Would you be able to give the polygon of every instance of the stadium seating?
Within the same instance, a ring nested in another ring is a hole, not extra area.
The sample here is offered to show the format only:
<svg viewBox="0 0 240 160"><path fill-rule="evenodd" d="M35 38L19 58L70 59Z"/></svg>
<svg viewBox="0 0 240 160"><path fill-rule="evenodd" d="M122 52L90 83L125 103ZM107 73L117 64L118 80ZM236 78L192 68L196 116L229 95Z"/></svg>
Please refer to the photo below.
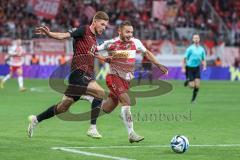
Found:
<svg viewBox="0 0 240 160"><path fill-rule="evenodd" d="M33 7L31 5L30 0L9 0L9 1L0 1L0 38L6 37L10 37L14 38L19 37L25 39L34 38L33 30L36 26L45 25L49 26L52 30L64 31L70 28L85 24L87 24L90 20L88 16L93 12L99 10L105 10L110 16L110 26L105 36L107 38L113 37L115 28L122 20L130 20L135 26L135 34L142 39L174 39L180 42L188 38L179 36L176 28L194 28L198 29L203 33L208 30L212 30L216 34L209 36L207 32L207 38L216 39L221 31L219 31L218 24L209 16L210 12L204 8L203 0L167 0L167 6L174 6L177 15L175 18L174 23L165 22L157 19L152 16L153 4L153 0L143 0L139 1L133 0L125 0L121 1L113 0L105 0L93 1L89 0L81 1L76 1L66 0L62 1L55 19L50 20L35 15L33 11ZM230 44L233 45L238 45L240 41L240 20L237 18L240 14L240 3L237 1L209 0L213 7L226 24L229 29L233 29L232 34L233 39ZM232 8L232 10L226 10L225 6Z"/></svg>

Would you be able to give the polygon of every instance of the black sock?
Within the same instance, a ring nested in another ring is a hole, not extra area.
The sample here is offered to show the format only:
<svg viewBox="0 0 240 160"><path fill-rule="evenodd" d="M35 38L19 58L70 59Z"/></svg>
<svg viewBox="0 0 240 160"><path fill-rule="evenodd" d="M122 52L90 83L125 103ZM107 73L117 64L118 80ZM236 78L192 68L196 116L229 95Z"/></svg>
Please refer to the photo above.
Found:
<svg viewBox="0 0 240 160"><path fill-rule="evenodd" d="M199 88L194 87L193 91L192 100L191 99L192 102L195 101L196 98L199 90Z"/></svg>
<svg viewBox="0 0 240 160"><path fill-rule="evenodd" d="M54 116L55 114L55 109L56 105L54 105L48 108L48 109L41 113L42 114L37 115L37 119L39 123L40 122L46 119L48 119Z"/></svg>
<svg viewBox="0 0 240 160"><path fill-rule="evenodd" d="M184 83L185 88L187 85L188 87L189 80L187 79Z"/></svg>
<svg viewBox="0 0 240 160"><path fill-rule="evenodd" d="M91 124L94 125L95 125L100 112L100 108L103 100L102 99L94 98L92 102L91 109L92 107L91 114Z"/></svg>

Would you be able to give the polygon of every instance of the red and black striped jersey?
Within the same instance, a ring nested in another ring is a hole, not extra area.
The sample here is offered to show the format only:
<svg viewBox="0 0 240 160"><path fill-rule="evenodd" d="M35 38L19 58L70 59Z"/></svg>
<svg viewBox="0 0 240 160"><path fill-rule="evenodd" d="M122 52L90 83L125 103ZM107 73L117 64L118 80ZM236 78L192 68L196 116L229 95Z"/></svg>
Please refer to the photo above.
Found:
<svg viewBox="0 0 240 160"><path fill-rule="evenodd" d="M73 37L73 50L74 52L72 60L71 69L73 71L78 69L88 73L88 74L93 75L94 71L94 56L91 54L95 54L96 50L97 43L96 40L96 35L91 32L90 27L91 26L88 25L80 27L73 31L70 31L71 37Z"/></svg>

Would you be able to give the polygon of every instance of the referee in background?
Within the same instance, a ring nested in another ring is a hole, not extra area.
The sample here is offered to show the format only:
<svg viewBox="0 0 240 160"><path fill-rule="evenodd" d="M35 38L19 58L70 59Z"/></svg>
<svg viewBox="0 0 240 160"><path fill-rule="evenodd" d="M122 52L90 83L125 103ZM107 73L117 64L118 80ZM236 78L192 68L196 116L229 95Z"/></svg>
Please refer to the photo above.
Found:
<svg viewBox="0 0 240 160"><path fill-rule="evenodd" d="M206 53L204 47L200 45L200 38L199 34L195 33L192 38L193 42L193 44L189 46L186 50L182 65L182 71L187 74L186 75L187 77L186 76L187 81L184 83L187 83L193 90L193 92L191 102L193 103L196 99L199 90L200 84L200 80L201 64L203 67L203 71L206 70L207 65L206 64Z"/></svg>

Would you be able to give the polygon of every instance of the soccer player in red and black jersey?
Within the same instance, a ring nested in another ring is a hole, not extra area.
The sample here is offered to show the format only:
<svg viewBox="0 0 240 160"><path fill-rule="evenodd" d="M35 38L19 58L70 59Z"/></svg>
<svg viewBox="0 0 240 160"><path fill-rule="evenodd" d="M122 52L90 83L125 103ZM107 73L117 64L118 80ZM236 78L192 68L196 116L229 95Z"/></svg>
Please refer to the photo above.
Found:
<svg viewBox="0 0 240 160"><path fill-rule="evenodd" d="M91 128L87 131L93 134L87 134L95 138L101 138L101 135L97 131L96 127L96 118L99 113L100 112L96 113L96 109L102 104L102 100L105 94L103 88L95 81L93 77L94 71L94 58L93 54L95 53L97 44L96 39L96 35L101 35L106 28L108 24L109 19L108 15L104 12L98 11L93 18L91 25L82 26L73 31L63 33L55 32L51 32L46 26L42 27L36 28L36 34L45 35L52 38L59 40L67 39L72 37L74 39L73 44L74 53L71 64L71 73L68 80L69 84L67 88L61 101L55 104L50 107L45 111L36 116L34 115L29 116L28 136L31 137L33 136L33 130L36 125L42 121L50 118L56 115L66 112L70 107L73 103L79 100L82 94L89 95L94 97L92 104L92 111L94 110L95 113L91 113Z"/></svg>

